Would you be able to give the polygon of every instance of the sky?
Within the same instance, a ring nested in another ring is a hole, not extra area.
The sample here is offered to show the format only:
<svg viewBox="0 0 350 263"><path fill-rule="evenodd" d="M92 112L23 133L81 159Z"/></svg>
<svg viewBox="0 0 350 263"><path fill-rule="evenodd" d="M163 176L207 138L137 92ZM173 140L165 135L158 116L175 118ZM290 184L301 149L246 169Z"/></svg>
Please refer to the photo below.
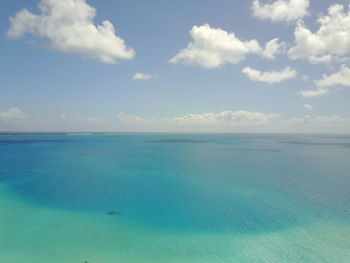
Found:
<svg viewBox="0 0 350 263"><path fill-rule="evenodd" d="M105 0L0 0L0 131L24 131L195 132L350 133L350 23L349 0L330 1L302 0L194 0L190 1L132 0L125 1Z"/></svg>

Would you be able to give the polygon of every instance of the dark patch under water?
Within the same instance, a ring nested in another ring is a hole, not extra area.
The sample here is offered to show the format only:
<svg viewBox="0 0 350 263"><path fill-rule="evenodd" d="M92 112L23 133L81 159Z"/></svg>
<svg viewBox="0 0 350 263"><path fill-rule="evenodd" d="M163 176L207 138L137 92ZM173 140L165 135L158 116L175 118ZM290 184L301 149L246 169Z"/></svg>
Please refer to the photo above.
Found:
<svg viewBox="0 0 350 263"><path fill-rule="evenodd" d="M121 215L122 213L118 211L109 211L105 213L108 215Z"/></svg>

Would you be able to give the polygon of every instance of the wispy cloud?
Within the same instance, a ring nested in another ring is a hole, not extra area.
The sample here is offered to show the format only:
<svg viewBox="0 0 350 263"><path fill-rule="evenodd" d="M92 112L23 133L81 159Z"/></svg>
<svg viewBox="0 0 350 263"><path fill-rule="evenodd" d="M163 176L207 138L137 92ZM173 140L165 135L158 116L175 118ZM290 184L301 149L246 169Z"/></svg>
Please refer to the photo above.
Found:
<svg viewBox="0 0 350 263"><path fill-rule="evenodd" d="M341 123L349 120L336 115L318 115L314 116L306 115L305 116L292 118L288 121L292 124L328 124Z"/></svg>
<svg viewBox="0 0 350 263"><path fill-rule="evenodd" d="M308 104L305 104L303 105L304 109L309 110L313 110L314 109L313 106L312 106Z"/></svg>
<svg viewBox="0 0 350 263"><path fill-rule="evenodd" d="M281 54L286 52L286 43L284 42L279 42L279 40L280 39L276 38L269 41L265 44L265 48L262 52L262 56L267 59L272 60L276 58L276 55Z"/></svg>
<svg viewBox="0 0 350 263"><path fill-rule="evenodd" d="M319 89L302 90L297 93L299 95L303 97L311 98L312 97L317 97L325 95L329 93L329 90L321 88L317 88Z"/></svg>
<svg viewBox="0 0 350 263"><path fill-rule="evenodd" d="M156 77L156 75L141 73L135 73L132 78L134 80L148 80Z"/></svg>

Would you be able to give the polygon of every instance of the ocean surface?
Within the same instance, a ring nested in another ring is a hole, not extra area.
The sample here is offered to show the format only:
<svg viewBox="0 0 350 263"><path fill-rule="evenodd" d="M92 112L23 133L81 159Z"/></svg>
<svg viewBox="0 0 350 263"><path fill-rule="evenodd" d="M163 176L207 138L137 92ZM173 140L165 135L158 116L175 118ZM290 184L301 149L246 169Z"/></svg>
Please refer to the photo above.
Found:
<svg viewBox="0 0 350 263"><path fill-rule="evenodd" d="M350 263L350 135L285 135L209 134L155 134L76 134L0 136L0 263L11 263L194 263Z"/></svg>

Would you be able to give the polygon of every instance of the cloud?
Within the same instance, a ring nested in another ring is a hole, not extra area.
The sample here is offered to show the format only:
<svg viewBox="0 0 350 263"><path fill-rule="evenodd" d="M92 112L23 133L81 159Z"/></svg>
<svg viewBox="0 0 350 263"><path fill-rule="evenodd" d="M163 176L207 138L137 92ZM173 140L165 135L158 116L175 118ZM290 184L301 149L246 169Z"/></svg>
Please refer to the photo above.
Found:
<svg viewBox="0 0 350 263"><path fill-rule="evenodd" d="M316 97L325 95L329 93L330 91L328 89L318 88L317 89L303 90L299 91L297 94L303 97L308 97L308 98L312 97Z"/></svg>
<svg viewBox="0 0 350 263"><path fill-rule="evenodd" d="M103 21L101 25L95 25L93 20L96 15L96 9L87 4L85 0L41 0L39 7L41 13L37 15L32 13L25 9L19 12L13 17L10 18L11 26L7 33L8 37L15 39L20 38L26 34L30 34L49 40L46 44L49 48L63 52L76 54L105 63L116 63L119 59L124 59L128 60L133 58L135 54L133 49L126 47L125 41L115 34L115 29L112 23L107 20Z"/></svg>
<svg viewBox="0 0 350 263"><path fill-rule="evenodd" d="M142 117L132 114L118 113L118 130L122 129L126 131L142 131L153 132L157 131L178 132L257 132L261 133L272 132L282 132L329 133L348 132L350 129L350 118L343 117L335 115L317 115L315 116L307 115L285 119L278 114L268 114L260 112L254 112L242 110L238 111L232 111L229 110L216 113L214 112L180 115L182 116L163 118L152 118Z"/></svg>
<svg viewBox="0 0 350 263"><path fill-rule="evenodd" d="M242 70L242 71L248 78L254 81L264 82L269 84L273 84L281 82L290 79L294 78L297 76L297 72L295 70L288 67L278 72L279 71L274 71L262 72L252 68L248 67L247 67Z"/></svg>
<svg viewBox="0 0 350 263"><path fill-rule="evenodd" d="M310 63L313 64L327 64L331 62L333 58L331 55L315 56L312 55L307 58Z"/></svg>
<svg viewBox="0 0 350 263"><path fill-rule="evenodd" d="M266 114L258 112L251 112L242 110L240 111L225 111L218 113L191 114L173 118L172 120L175 124L186 125L227 125L234 126L259 125L266 124L280 116L276 114Z"/></svg>
<svg viewBox="0 0 350 263"><path fill-rule="evenodd" d="M350 85L350 67L349 69L346 65L342 65L340 71L336 73L329 75L323 75L323 78L315 82L318 87L328 87L345 86L349 87Z"/></svg>
<svg viewBox="0 0 350 263"><path fill-rule="evenodd" d="M304 115L306 116L291 118L289 121L290 124L328 124L341 123L349 120L336 115L332 115L328 116L326 115L316 116Z"/></svg>
<svg viewBox="0 0 350 263"><path fill-rule="evenodd" d="M294 33L295 37L295 44L288 52L289 57L292 59L306 59L313 63L328 63L334 59L339 60L343 60L345 56L349 55L350 51L350 12L345 13L344 6L337 4L329 6L328 11L328 15L322 15L318 18L317 22L319 26L318 30L314 33L304 25L303 21L298 22Z"/></svg>
<svg viewBox="0 0 350 263"><path fill-rule="evenodd" d="M30 117L24 114L19 108L15 107L13 108L11 108L6 111L2 112L0 112L0 120L3 121L13 121L26 120L30 118Z"/></svg>
<svg viewBox="0 0 350 263"><path fill-rule="evenodd" d="M105 121L100 118L94 117L80 117L78 118L73 118L72 121L74 122L78 122L87 124L98 125L102 124Z"/></svg>
<svg viewBox="0 0 350 263"><path fill-rule="evenodd" d="M309 110L313 110L313 106L312 106L308 104L305 104L303 105L304 109Z"/></svg>
<svg viewBox="0 0 350 263"><path fill-rule="evenodd" d="M172 63L181 63L199 66L205 68L214 68L219 67L227 63L236 64L245 59L246 54L261 52L261 48L257 40L242 41L236 37L234 33L229 33L219 28L212 28L207 24L200 26L194 26L190 32L193 41L188 44L187 48L183 49L174 57L169 61Z"/></svg>
<svg viewBox="0 0 350 263"><path fill-rule="evenodd" d="M339 71L333 74L327 75L323 75L322 79L318 80L315 81L316 87L315 89L307 90L303 90L298 93L300 95L304 97L313 97L322 96L330 93L335 90L341 90L341 87L350 87L350 68L345 65L342 65Z"/></svg>
<svg viewBox="0 0 350 263"><path fill-rule="evenodd" d="M53 118L48 117L44 118L27 115L18 108L14 107L0 113L0 131L39 131L94 132L140 131L155 132L159 131L178 132L285 132L308 132L312 133L319 132L340 132L344 133L350 131L350 118L343 117L335 115L318 115L314 116L308 115L287 119L283 119L279 114L268 114L260 112L254 112L242 110L238 111L224 111L216 113L214 112L195 114L188 114L176 117L158 118L141 117L134 114L129 114L121 112L117 114L117 118L107 119L95 117L68 117L62 114Z"/></svg>
<svg viewBox="0 0 350 263"><path fill-rule="evenodd" d="M28 115L24 113L17 107L14 107L0 113L0 131L82 131L115 130L109 122L101 118L93 117L68 117L64 114L54 117L41 117Z"/></svg>
<svg viewBox="0 0 350 263"><path fill-rule="evenodd" d="M129 123L146 123L150 121L150 119L143 118L139 116L132 114L128 114L123 112L119 112L117 115L118 120L122 122Z"/></svg>
<svg viewBox="0 0 350 263"><path fill-rule="evenodd" d="M275 119L280 116L277 114L266 114L258 112L251 112L242 110L240 111L223 111L219 113L189 114L177 117L163 118L158 119L154 118L145 118L132 114L128 114L121 112L117 115L119 121L129 124L162 125L179 126L239 126L260 125L267 124L271 121Z"/></svg>
<svg viewBox="0 0 350 263"><path fill-rule="evenodd" d="M308 15L308 9L310 4L309 0L277 0L272 3L268 4L261 4L259 0L254 0L251 6L251 9L253 13L253 16L259 19L264 20L269 20L273 22L279 22L283 21L285 22L294 21L304 17Z"/></svg>
<svg viewBox="0 0 350 263"><path fill-rule="evenodd" d="M59 118L62 120L67 120L67 119L66 115L62 114L58 116L60 117Z"/></svg>
<svg viewBox="0 0 350 263"><path fill-rule="evenodd" d="M156 77L155 76L155 75L148 74L142 73L135 73L132 78L134 80L148 80Z"/></svg>
<svg viewBox="0 0 350 263"><path fill-rule="evenodd" d="M69 117L63 114L62 114L58 116L58 117L62 124L63 123L64 123L68 125L73 125L71 124L78 125L90 125L91 127L100 125L105 124L106 121L104 119L96 117Z"/></svg>
<svg viewBox="0 0 350 263"><path fill-rule="evenodd" d="M27 130L35 130L39 129L39 125L36 125L39 123L43 121L43 119L36 117L31 116L24 113L23 113L21 109L17 107L12 107L5 111L1 112L0 113L0 131L6 131Z"/></svg>
<svg viewBox="0 0 350 263"><path fill-rule="evenodd" d="M285 52L286 43L284 42L282 42L278 43L279 39L277 38L271 40L266 43L264 51L262 52L262 56L267 59L271 60L275 59L277 54L281 54Z"/></svg>
<svg viewBox="0 0 350 263"><path fill-rule="evenodd" d="M313 133L311 134L320 133L348 133L350 130L350 119L349 117L334 115L303 115L305 116L295 117L286 120L282 125L284 132L308 133Z"/></svg>
<svg viewBox="0 0 350 263"><path fill-rule="evenodd" d="M179 63L197 66L208 69L217 68L227 64L236 64L245 59L246 56L250 54L257 54L269 59L274 59L276 54L282 53L284 43L278 43L278 39L273 39L266 44L265 49L262 48L257 40L243 41L236 37L234 33L230 33L219 28L213 28L206 24L201 26L195 26L191 29L190 33L192 40L189 44L170 60L170 62L175 64Z"/></svg>

